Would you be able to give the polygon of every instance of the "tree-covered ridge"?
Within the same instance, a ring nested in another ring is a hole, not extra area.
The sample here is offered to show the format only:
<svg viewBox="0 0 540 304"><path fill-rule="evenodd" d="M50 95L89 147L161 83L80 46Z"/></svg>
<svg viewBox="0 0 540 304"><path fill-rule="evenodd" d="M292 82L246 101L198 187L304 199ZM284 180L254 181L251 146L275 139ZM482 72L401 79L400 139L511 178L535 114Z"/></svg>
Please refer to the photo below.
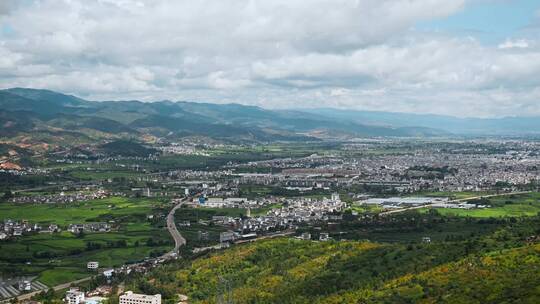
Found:
<svg viewBox="0 0 540 304"><path fill-rule="evenodd" d="M317 242L283 238L241 245L193 259L185 259L159 268L148 275L133 279L129 284L132 289L147 293L162 293L166 303L174 303L176 293L188 294L192 303L215 303L232 296L234 303L487 303L537 303L540 292L540 247L535 236L540 234L540 217L525 218L509 219L493 232L481 235L472 235L464 239L438 241L430 243L415 242L395 243L376 243L364 241L339 241Z"/></svg>
<svg viewBox="0 0 540 304"><path fill-rule="evenodd" d="M233 289L233 295L240 303L247 303L251 301L259 303L276 303L282 301L288 302L294 299L306 301L314 297L309 296L312 284L325 277L318 277L329 268L329 264L336 259L347 259L381 247L382 245L366 242L340 242L318 243L287 239L280 239L244 246L240 246L222 253L207 258L195 260L189 268L178 271L176 277L182 286L182 291L190 294L193 299L205 300L203 302L212 302L226 284L230 284Z"/></svg>
<svg viewBox="0 0 540 304"><path fill-rule="evenodd" d="M383 287L373 290L365 289L334 296L325 299L325 303L465 303L469 304L482 303L540 303L540 244L505 250L490 253L484 256L472 256L456 262L446 264L418 274L409 274L386 283Z"/></svg>
<svg viewBox="0 0 540 304"><path fill-rule="evenodd" d="M342 242L316 243L282 239L245 246L226 251L222 254L194 261L191 267L176 272L176 282L181 285L181 291L190 295L192 299L202 303L215 303L220 296L227 295L228 285L236 303L540 303L540 244L493 252L483 255L472 255L457 261L434 266L441 251L427 256L425 250L415 248L407 251L418 254L418 261L414 262L402 252L402 248L363 242Z"/></svg>

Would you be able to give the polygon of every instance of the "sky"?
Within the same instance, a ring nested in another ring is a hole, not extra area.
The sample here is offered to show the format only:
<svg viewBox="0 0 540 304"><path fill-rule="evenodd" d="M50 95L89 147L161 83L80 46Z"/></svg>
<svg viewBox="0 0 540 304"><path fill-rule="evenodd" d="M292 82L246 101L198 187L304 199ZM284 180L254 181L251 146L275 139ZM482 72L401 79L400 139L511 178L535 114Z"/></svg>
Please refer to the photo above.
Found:
<svg viewBox="0 0 540 304"><path fill-rule="evenodd" d="M256 105L269 109L331 107L347 109L440 114L467 117L540 116L540 0L213 0L147 0L0 0L0 88L23 87L50 89L94 100L179 100Z"/></svg>

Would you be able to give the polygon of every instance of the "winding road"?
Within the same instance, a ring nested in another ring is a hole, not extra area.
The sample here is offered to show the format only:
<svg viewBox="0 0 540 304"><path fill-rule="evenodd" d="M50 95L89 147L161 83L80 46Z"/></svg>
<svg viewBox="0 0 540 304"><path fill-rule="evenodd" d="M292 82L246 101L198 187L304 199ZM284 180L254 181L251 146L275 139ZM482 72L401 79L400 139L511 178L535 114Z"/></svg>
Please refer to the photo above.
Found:
<svg viewBox="0 0 540 304"><path fill-rule="evenodd" d="M185 198L171 209L167 216L167 228L169 232L173 238L175 242L175 246L173 250L170 252L164 255L163 257L172 256L177 254L181 246L184 246L186 243L186 239L181 235L176 226L174 218L174 215L177 209L181 207L182 205L188 198Z"/></svg>
<svg viewBox="0 0 540 304"><path fill-rule="evenodd" d="M184 246L186 243L186 239L181 235L176 226L174 219L174 215L177 209L181 207L183 203L189 199L189 197L181 201L171 209L167 216L167 228L169 232L173 238L175 242L175 246L173 250L160 257L163 259L167 259L171 258L176 257L181 246ZM52 289L56 291L66 289L70 287L71 285L81 283L88 281L95 276L90 276L81 279L69 282L52 287ZM20 295L16 297L18 301L29 300L33 296L43 291L44 290L36 291ZM13 298L9 298L0 301L0 303L6 303Z"/></svg>
<svg viewBox="0 0 540 304"><path fill-rule="evenodd" d="M182 204L190 198L186 197L172 208L168 214L166 221L168 230L175 242L175 246L173 250L160 257L166 259L178 256L179 248L186 245L186 239L181 235L176 226L174 216L177 209L181 208ZM522 192L516 192L486 195L453 200L449 201L450 203L454 202L455 203L469 200L502 196L515 195L530 193L532 191L524 191ZM55 291L68 288L73 284L81 283L90 280L93 276L51 287ZM388 211L380 213L380 215L384 215L407 211L408 210L418 209L430 207L430 204L426 205L412 207ZM39 291L33 292L21 295L16 298L20 301L29 299L33 296L41 292L41 290ZM7 299L0 301L0 303L8 302L11 299ZM284 233L283 235L287 235L291 233ZM275 237L280 235L274 235L270 237Z"/></svg>

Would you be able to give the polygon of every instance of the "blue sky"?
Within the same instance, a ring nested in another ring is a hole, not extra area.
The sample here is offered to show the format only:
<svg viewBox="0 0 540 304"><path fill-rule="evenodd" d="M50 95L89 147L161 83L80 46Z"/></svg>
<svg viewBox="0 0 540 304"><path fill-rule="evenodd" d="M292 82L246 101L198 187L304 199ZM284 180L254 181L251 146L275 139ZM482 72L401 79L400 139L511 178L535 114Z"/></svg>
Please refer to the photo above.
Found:
<svg viewBox="0 0 540 304"><path fill-rule="evenodd" d="M334 107L347 109L444 114L458 116L492 117L540 114L540 0L230 0L0 0L0 88L27 87L51 89L95 100L183 100L257 105L265 108Z"/></svg>
<svg viewBox="0 0 540 304"><path fill-rule="evenodd" d="M537 20L540 9L540 0L516 0L498 1L494 0L490 1L487 0L483 1L477 1L466 4L464 8L448 17L434 20L419 22L416 27L420 30L440 31L460 35L470 35L486 43L499 43L503 40L513 37L529 25Z"/></svg>

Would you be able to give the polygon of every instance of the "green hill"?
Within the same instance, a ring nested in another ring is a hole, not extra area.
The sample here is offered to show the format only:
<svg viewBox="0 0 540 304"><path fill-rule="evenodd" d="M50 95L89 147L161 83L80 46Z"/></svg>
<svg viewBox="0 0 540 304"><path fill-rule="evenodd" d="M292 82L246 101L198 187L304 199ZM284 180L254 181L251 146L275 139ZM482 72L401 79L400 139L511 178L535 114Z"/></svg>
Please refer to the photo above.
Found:
<svg viewBox="0 0 540 304"><path fill-rule="evenodd" d="M51 91L22 88L0 90L0 107L5 113L1 116L13 117L15 112L26 112L32 121L34 129L60 128L79 132L97 140L121 135L127 138L140 135L142 133L174 138L196 135L231 141L300 141L317 139L305 134L338 134L349 137L364 136L435 136L446 135L446 132L427 128L399 128L365 125L359 122L342 121L322 116L294 111L278 111L266 110L258 107L235 104L217 104L193 102L177 102L165 101L151 102L129 101L108 101L98 102L85 100L77 97ZM31 136L23 125L11 123L9 132L4 132L11 137L18 135ZM51 137L49 143L53 142Z"/></svg>
<svg viewBox="0 0 540 304"><path fill-rule="evenodd" d="M190 260L185 258L179 262L160 267L146 276L134 279L128 288L148 293L162 293L165 299L173 301L175 293L187 294L193 303L216 303L221 298L233 297L235 303L540 303L540 244L526 243L525 236L538 231L539 217L528 219L522 219L507 225L488 235L471 237L461 241L444 241L429 243L377 243L365 241L338 241L320 242L306 241L287 238L261 241L243 245Z"/></svg>
<svg viewBox="0 0 540 304"><path fill-rule="evenodd" d="M328 303L341 303L351 301L365 303L409 303L413 302L426 303L466 303L470 304L481 303L540 303L540 244L490 253L480 257L475 256L466 258L454 263L449 263L418 274L404 276L389 282L382 287L372 290L363 290L328 299Z"/></svg>

